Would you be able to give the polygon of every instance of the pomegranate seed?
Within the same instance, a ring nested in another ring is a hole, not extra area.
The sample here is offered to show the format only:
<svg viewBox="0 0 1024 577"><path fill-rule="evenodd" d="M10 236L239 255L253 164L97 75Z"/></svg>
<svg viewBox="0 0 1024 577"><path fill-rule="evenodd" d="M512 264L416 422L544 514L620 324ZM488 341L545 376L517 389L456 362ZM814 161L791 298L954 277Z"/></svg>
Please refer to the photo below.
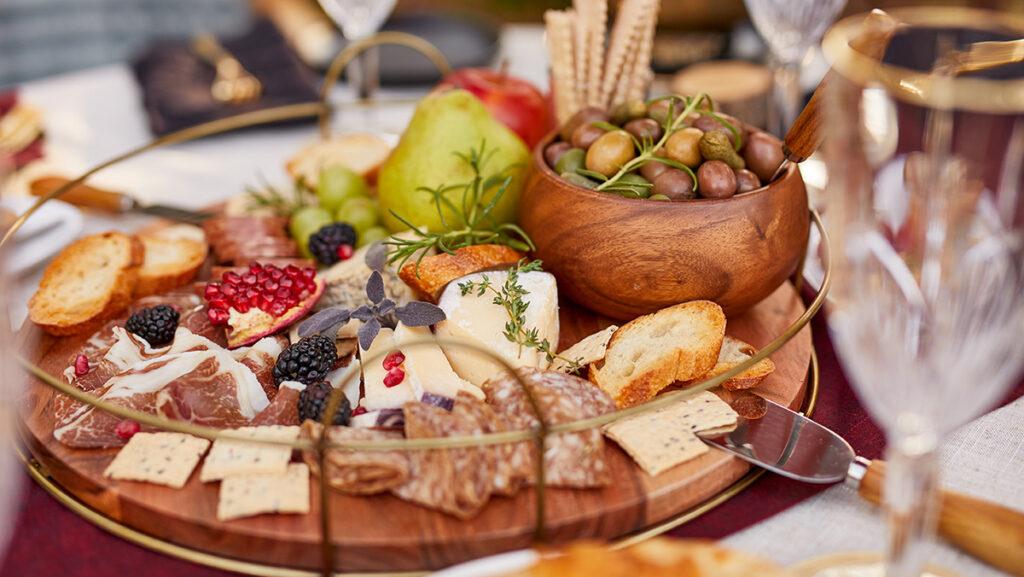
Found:
<svg viewBox="0 0 1024 577"><path fill-rule="evenodd" d="M263 289L269 292L273 292L278 290L279 286L277 282L272 280L268 279L262 284Z"/></svg>
<svg viewBox="0 0 1024 577"><path fill-rule="evenodd" d="M278 301L271 304L268 311L271 315L275 317L279 317L283 315L287 310L283 302Z"/></svg>
<svg viewBox="0 0 1024 577"><path fill-rule="evenodd" d="M246 313L250 310L250 306L247 302L243 301L239 301L232 306L240 313Z"/></svg>
<svg viewBox="0 0 1024 577"><path fill-rule="evenodd" d="M275 281L279 281L284 275L283 271L278 268L272 267L269 273L269 278Z"/></svg>
<svg viewBox="0 0 1024 577"><path fill-rule="evenodd" d="M236 272L232 271L227 271L223 276L223 281L228 284L239 284L241 281L241 277Z"/></svg>
<svg viewBox="0 0 1024 577"><path fill-rule="evenodd" d="M217 298L209 301L208 306L209 308L214 309L225 310L229 308L227 301L223 298Z"/></svg>
<svg viewBox="0 0 1024 577"><path fill-rule="evenodd" d="M131 439L133 436L141 430L141 425L137 422L129 420L126 420L119 422L115 428L115 432L118 437L125 440Z"/></svg>
<svg viewBox="0 0 1024 577"><path fill-rule="evenodd" d="M79 354L76 358L74 365L75 369L74 370L76 376L82 376L86 374L90 371L90 366L89 361L87 356L83 354Z"/></svg>
<svg viewBox="0 0 1024 577"><path fill-rule="evenodd" d="M348 244L342 244L338 246L337 253L338 257L342 260L348 260L354 254L354 250L352 246Z"/></svg>
<svg viewBox="0 0 1024 577"><path fill-rule="evenodd" d="M300 269L294 265L287 265L284 270L285 274L290 277L294 278L300 274Z"/></svg>
<svg viewBox="0 0 1024 577"><path fill-rule="evenodd" d="M287 309L293 308L298 305L298 300L292 296L288 296L288 297L284 299L280 302L284 302Z"/></svg>
<svg viewBox="0 0 1024 577"><path fill-rule="evenodd" d="M316 276L316 270L312 268L306 268L302 269L301 273L304 278L311 280Z"/></svg>
<svg viewBox="0 0 1024 577"><path fill-rule="evenodd" d="M264 270L262 266L258 262L254 261L249 264L249 271L254 274L258 274Z"/></svg>
<svg viewBox="0 0 1024 577"><path fill-rule="evenodd" d="M250 304L253 304L255 298L259 296L259 291L253 288L248 288L245 292L245 297L249 300Z"/></svg>
<svg viewBox="0 0 1024 577"><path fill-rule="evenodd" d="M290 288L296 285L294 279L288 277L284 277L279 282L280 287Z"/></svg>
<svg viewBox="0 0 1024 577"><path fill-rule="evenodd" d="M399 351L394 351L385 356L382 365L384 369L390 371L392 368L400 366L405 360L405 355Z"/></svg>
<svg viewBox="0 0 1024 577"><path fill-rule="evenodd" d="M284 287L278 287L274 292L274 293L278 299L286 299L292 296L291 291Z"/></svg>
<svg viewBox="0 0 1024 577"><path fill-rule="evenodd" d="M210 283L205 286L204 292L204 297L208 300L216 297L221 294L221 286L217 283Z"/></svg>
<svg viewBox="0 0 1024 577"><path fill-rule="evenodd" d="M224 285L220 292L226 297L230 298L234 296L238 293L238 288L233 285Z"/></svg>
<svg viewBox="0 0 1024 577"><path fill-rule="evenodd" d="M257 281L257 275L251 273L246 275L242 279L243 283L247 285L255 285Z"/></svg>
<svg viewBox="0 0 1024 577"><path fill-rule="evenodd" d="M210 321L214 325L221 325L226 324L230 316L227 310L219 309L211 309L213 308L207 310L207 315Z"/></svg>
<svg viewBox="0 0 1024 577"><path fill-rule="evenodd" d="M405 380L405 371L401 368L396 366L390 369L382 381L384 385L389 388L399 385Z"/></svg>
<svg viewBox="0 0 1024 577"><path fill-rule="evenodd" d="M356 407L351 413L351 416L357 416L363 414L367 412L366 408L362 406L358 406L360 407Z"/></svg>

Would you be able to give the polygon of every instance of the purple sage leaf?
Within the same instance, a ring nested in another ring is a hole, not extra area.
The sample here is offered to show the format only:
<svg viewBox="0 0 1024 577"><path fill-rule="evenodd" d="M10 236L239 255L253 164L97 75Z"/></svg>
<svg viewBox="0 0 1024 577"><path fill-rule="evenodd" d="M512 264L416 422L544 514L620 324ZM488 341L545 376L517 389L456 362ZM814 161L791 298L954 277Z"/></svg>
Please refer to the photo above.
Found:
<svg viewBox="0 0 1024 577"><path fill-rule="evenodd" d="M366 295L373 304L379 304L386 298L383 280L381 273L378 271L373 271L367 281L366 288Z"/></svg>
<svg viewBox="0 0 1024 577"><path fill-rule="evenodd" d="M371 270L383 272L387 254L387 248L385 244L379 241L372 244L366 252L364 260L365 263Z"/></svg>
<svg viewBox="0 0 1024 577"><path fill-rule="evenodd" d="M315 334L329 333L333 327L335 331L350 320L351 316L351 311L340 307L331 307L318 312L305 320L298 326L298 333L301 338Z"/></svg>
<svg viewBox="0 0 1024 577"><path fill-rule="evenodd" d="M454 399L446 396L433 394L434 393L424 392L420 399L421 402L426 404L431 405L450 411L453 409L454 403Z"/></svg>
<svg viewBox="0 0 1024 577"><path fill-rule="evenodd" d="M439 307L430 303L419 301L413 301L405 305L396 309L395 313L400 322L410 327L430 326L446 319L444 311Z"/></svg>
<svg viewBox="0 0 1024 577"><path fill-rule="evenodd" d="M384 316L389 314L395 310L396 304L393 300L385 298L376 308L378 316Z"/></svg>
<svg viewBox="0 0 1024 577"><path fill-rule="evenodd" d="M367 305L362 305L351 312L351 317L363 322L367 322L368 321L375 316L371 308Z"/></svg>
<svg viewBox="0 0 1024 577"><path fill-rule="evenodd" d="M370 320L366 321L362 327L361 326L357 333L360 348L364 350L368 350L381 329L381 323L375 318L371 318Z"/></svg>

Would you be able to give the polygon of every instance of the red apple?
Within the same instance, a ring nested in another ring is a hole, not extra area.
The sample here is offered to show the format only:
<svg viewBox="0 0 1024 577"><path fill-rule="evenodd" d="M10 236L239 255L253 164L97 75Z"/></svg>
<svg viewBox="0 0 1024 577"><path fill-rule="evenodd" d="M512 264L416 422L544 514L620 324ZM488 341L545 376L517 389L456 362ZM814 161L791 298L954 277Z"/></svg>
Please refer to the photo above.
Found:
<svg viewBox="0 0 1024 577"><path fill-rule="evenodd" d="M503 71L497 71L485 68L464 68L453 72L443 79L442 84L467 90L480 99L493 116L513 131L531 148L542 139L550 127L547 102L541 92L530 82L507 74Z"/></svg>

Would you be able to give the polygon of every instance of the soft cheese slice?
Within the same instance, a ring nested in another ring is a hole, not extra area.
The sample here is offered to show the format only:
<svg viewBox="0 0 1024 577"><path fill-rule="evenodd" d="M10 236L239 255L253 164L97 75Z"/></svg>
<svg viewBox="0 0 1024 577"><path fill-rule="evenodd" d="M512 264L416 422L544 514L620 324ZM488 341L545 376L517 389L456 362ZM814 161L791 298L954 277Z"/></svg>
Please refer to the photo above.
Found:
<svg viewBox="0 0 1024 577"><path fill-rule="evenodd" d="M403 367L406 373L406 380L412 388L417 398L422 399L424 394L432 394L437 396L455 399L459 392L466 392L481 400L485 398L481 389L460 377L454 370L440 347L435 343L411 345L409 343L435 339L428 327L409 327L399 323L394 332L395 345L406 357Z"/></svg>
<svg viewBox="0 0 1024 577"><path fill-rule="evenodd" d="M545 354L533 348L523 347L508 340L503 333L509 319L504 307L493 303L494 295L488 292L481 297L474 293L463 296L458 285L467 281L480 282L486 274L493 287L500 289L507 279L508 273L502 270L469 275L450 283L441 296L439 304L448 318L435 327L443 349L455 370L461 377L478 386L497 374L505 372L501 364L483 353L455 344L444 344L446 338L466 340L477 343L498 355L514 367L549 368ZM538 329L538 339L546 339L556 347L559 335L557 288L555 278L547 272L528 272L519 275L519 284L528 292L523 298L528 304L525 315L526 330Z"/></svg>
<svg viewBox="0 0 1024 577"><path fill-rule="evenodd" d="M383 380L387 373L383 366L383 359L391 351L395 350L394 331L389 328L382 328L368 350L360 349L364 383L364 396L359 405L369 411L401 407L405 402L417 400L408 378L394 387L386 387Z"/></svg>

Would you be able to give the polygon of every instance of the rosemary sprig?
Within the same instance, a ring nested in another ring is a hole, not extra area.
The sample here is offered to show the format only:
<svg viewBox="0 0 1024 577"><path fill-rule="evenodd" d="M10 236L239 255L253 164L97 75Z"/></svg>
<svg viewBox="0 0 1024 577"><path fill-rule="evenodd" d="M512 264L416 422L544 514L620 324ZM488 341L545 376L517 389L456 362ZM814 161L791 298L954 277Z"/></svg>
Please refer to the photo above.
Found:
<svg viewBox="0 0 1024 577"><path fill-rule="evenodd" d="M701 111L710 114L720 123L727 127L733 132L737 148L740 143L738 129L713 112L713 102L707 94L701 93L694 97L672 95L651 100L648 104L664 100L669 100L668 113L662 127L663 135L657 142L647 139L640 141L634 140L639 153L620 168L618 172L610 177L602 177L595 189L600 191L619 192L630 189L636 185L625 186L620 180L625 175L636 170L648 162L659 162L684 171L690 175L696 191L697 179L692 169L683 164L668 158L657 156L656 152L663 147L671 135L684 127L684 121L704 103L705 108ZM681 114L675 115L677 101L683 105ZM593 178L590 173L583 175Z"/></svg>
<svg viewBox="0 0 1024 577"><path fill-rule="evenodd" d="M259 178L260 182L255 185L246 185L245 190L249 208L270 208L276 215L289 216L299 209L315 202L315 193L304 184L300 182L295 183L294 193L288 194L268 182L262 174Z"/></svg>
<svg viewBox="0 0 1024 577"><path fill-rule="evenodd" d="M530 293L519 282L519 273L542 271L542 262L537 260L528 263L523 258L513 267L509 268L507 277L501 288L496 288L488 275L484 274L480 282L466 281L458 284L462 295L474 294L480 298L489 293L494 294L493 303L504 308L509 319L505 324L503 334L508 341L519 345L519 355L524 347L536 349L544 354L549 363L557 358L569 364L570 373L577 373L582 367L581 359L569 359L556 354L551 343L546 339L540 338L538 327L527 328L525 314L530 304L522 298Z"/></svg>
<svg viewBox="0 0 1024 577"><path fill-rule="evenodd" d="M392 237L384 243L389 247L388 263L397 263L399 269L410 259L416 256L417 274L419 262L431 249L448 253L467 246L483 244L502 244L523 252L535 250L531 238L515 223L497 223L490 215L512 182L513 177L508 173L518 165L511 165L485 178L484 170L497 149L487 150L486 141L482 141L479 147L472 148L468 154L459 152L453 153L471 168L474 177L468 182L456 184L446 184L435 187L421 186L417 190L431 195L433 204L438 213L444 230L435 232L418 227L406 218L393 211L392 215L412 230L413 238ZM450 193L461 190L461 195L453 199Z"/></svg>

